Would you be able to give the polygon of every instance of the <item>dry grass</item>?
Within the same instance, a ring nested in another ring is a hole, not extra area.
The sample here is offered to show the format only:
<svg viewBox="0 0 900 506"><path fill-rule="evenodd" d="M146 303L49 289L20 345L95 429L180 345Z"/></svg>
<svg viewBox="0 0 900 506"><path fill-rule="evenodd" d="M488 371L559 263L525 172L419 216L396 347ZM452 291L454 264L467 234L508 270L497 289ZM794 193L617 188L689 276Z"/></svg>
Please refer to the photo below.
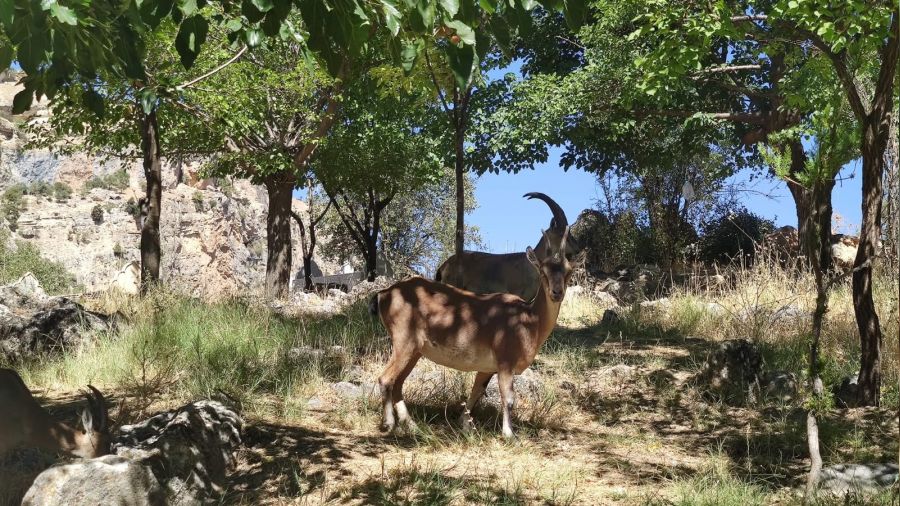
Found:
<svg viewBox="0 0 900 506"><path fill-rule="evenodd" d="M234 301L206 304L161 291L144 301L107 299L91 303L122 316L121 330L60 358L17 366L27 381L53 400L92 381L117 401L116 420L128 422L162 407L200 397L226 396L242 404L249 424L226 504L678 504L795 504L807 465L802 401L737 408L706 400L689 380L718 340L741 337L752 339L763 349L767 368L803 372L807 329L803 318L782 318L784 305L810 310L814 293L808 280L764 265L737 271L730 284L716 289L678 288L661 309L626 308L624 321L611 327L599 324L604 307L585 293L567 297L558 326L533 366L543 383L536 395L523 399L517 412L517 440L507 443L500 439L496 411L485 407L476 412L476 432L463 436L455 422L472 377L422 361L406 385L410 407L422 430L414 435L383 436L377 432L378 401L372 397L347 398L336 395L330 385L338 381L373 382L386 362L389 346L383 328L370 319L362 302L331 318L285 318L257 305ZM825 463L896 460L898 439L897 340L885 339L883 409L830 410L820 422ZM858 349L848 286L835 290L823 341L826 384L831 385L857 369ZM898 335L896 281L878 280L875 296L886 335ZM290 350L305 347L332 350L299 360ZM616 376L621 364L633 367L630 374ZM888 495L870 500L889 503Z"/></svg>

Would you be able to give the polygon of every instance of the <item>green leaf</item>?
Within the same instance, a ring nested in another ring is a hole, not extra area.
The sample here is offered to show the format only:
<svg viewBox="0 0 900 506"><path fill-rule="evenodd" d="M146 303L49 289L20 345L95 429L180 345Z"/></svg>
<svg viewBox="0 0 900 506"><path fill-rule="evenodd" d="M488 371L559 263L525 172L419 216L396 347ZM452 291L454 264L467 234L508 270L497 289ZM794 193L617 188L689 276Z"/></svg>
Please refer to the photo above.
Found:
<svg viewBox="0 0 900 506"><path fill-rule="evenodd" d="M441 5L447 14L451 17L455 16L459 9L459 0L440 0Z"/></svg>
<svg viewBox="0 0 900 506"><path fill-rule="evenodd" d="M475 32L471 28L461 21L457 20L453 20L446 23L447 26L454 29L457 35L460 37L461 41L467 45L475 45Z"/></svg>
<svg viewBox="0 0 900 506"><path fill-rule="evenodd" d="M145 114L150 114L156 107L157 102L158 98L156 92L151 88L142 88L139 92L140 100L142 108Z"/></svg>
<svg viewBox="0 0 900 506"><path fill-rule="evenodd" d="M105 103L102 97L92 88L88 88L83 95L83 100L87 109L95 113L99 117L103 117L105 113Z"/></svg>
<svg viewBox="0 0 900 506"><path fill-rule="evenodd" d="M261 30L255 28L253 29L247 29L245 38L246 42L249 47L254 48L260 45L264 37L264 36Z"/></svg>
<svg viewBox="0 0 900 506"><path fill-rule="evenodd" d="M26 89L19 92L13 97L12 114L21 114L28 110L31 106L33 98L33 90L26 86Z"/></svg>
<svg viewBox="0 0 900 506"><path fill-rule="evenodd" d="M273 8L274 4L273 0L249 0L258 11L263 13L267 12Z"/></svg>
<svg viewBox="0 0 900 506"><path fill-rule="evenodd" d="M472 74L475 57L475 49L473 45L466 45L460 48L450 43L447 48L448 63L453 74L460 89L465 89L468 85Z"/></svg>
<svg viewBox="0 0 900 506"><path fill-rule="evenodd" d="M77 17L74 11L71 9L55 2L50 5L50 12L52 16L62 23L68 24L73 26L77 25Z"/></svg>
<svg viewBox="0 0 900 506"><path fill-rule="evenodd" d="M4 0L0 2L0 24L8 28L12 28L14 17L15 3L11 0Z"/></svg>
<svg viewBox="0 0 900 506"><path fill-rule="evenodd" d="M521 0L521 4L523 8L530 11L538 5L538 2L535 0Z"/></svg>
<svg viewBox="0 0 900 506"><path fill-rule="evenodd" d="M587 8L585 0L564 0L564 11L567 24L571 30L578 30L584 22L586 18Z"/></svg>
<svg viewBox="0 0 900 506"><path fill-rule="evenodd" d="M203 43L205 42L209 27L207 20L198 14L184 20L179 29L175 42L175 47L179 54L182 65L187 69L191 67L199 53Z"/></svg>
<svg viewBox="0 0 900 506"><path fill-rule="evenodd" d="M140 13L143 20L152 27L158 26L162 19L169 15L173 6L173 0L143 0L139 8Z"/></svg>
<svg viewBox="0 0 900 506"><path fill-rule="evenodd" d="M479 3L482 9L489 14L493 14L496 10L498 5L496 0L479 0Z"/></svg>
<svg viewBox="0 0 900 506"><path fill-rule="evenodd" d="M181 13L183 17L189 17L196 13L198 9L197 0L179 0L179 4L178 6Z"/></svg>
<svg viewBox="0 0 900 506"><path fill-rule="evenodd" d="M255 23L263 19L265 13L260 11L254 4L251 0L242 0L241 8L241 12L247 19L250 23ZM303 6L304 5L308 2L304 2Z"/></svg>
<svg viewBox="0 0 900 506"><path fill-rule="evenodd" d="M404 42L400 55L401 65L404 70L408 74L414 67L423 44L418 40L414 41Z"/></svg>
<svg viewBox="0 0 900 506"><path fill-rule="evenodd" d="M0 47L0 69L8 69L10 66L12 61L15 56L15 51L13 46L5 43Z"/></svg>
<svg viewBox="0 0 900 506"><path fill-rule="evenodd" d="M390 0L382 0L382 7L386 24L392 36L396 36L398 34L400 27L401 14L395 5Z"/></svg>
<svg viewBox="0 0 900 506"><path fill-rule="evenodd" d="M421 18L426 29L432 26L434 22L435 12L435 3L431 0L419 0L417 3L417 11Z"/></svg>

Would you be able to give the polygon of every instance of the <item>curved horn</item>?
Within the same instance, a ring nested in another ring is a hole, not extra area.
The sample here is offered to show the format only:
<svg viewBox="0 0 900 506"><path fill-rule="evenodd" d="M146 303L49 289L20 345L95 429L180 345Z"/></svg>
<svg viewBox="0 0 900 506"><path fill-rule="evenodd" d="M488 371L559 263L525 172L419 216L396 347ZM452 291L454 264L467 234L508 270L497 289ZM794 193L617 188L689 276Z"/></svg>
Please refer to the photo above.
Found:
<svg viewBox="0 0 900 506"><path fill-rule="evenodd" d="M90 402L90 405L98 419L97 426L101 430L106 430L108 422L108 407L105 399L101 392L89 383L88 388L93 392L96 403Z"/></svg>
<svg viewBox="0 0 900 506"><path fill-rule="evenodd" d="M535 198L544 201L550 208L553 214L553 225L558 229L568 226L567 218L563 210L555 201L545 194L538 192L529 192L522 196L525 198L531 199Z"/></svg>

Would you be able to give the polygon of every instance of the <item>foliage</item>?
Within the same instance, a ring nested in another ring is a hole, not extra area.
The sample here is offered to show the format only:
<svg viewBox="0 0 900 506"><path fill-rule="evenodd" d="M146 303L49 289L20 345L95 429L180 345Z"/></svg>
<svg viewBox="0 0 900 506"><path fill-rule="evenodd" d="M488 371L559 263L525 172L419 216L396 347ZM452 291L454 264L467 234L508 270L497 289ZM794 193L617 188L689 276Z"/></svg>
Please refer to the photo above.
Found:
<svg viewBox="0 0 900 506"><path fill-rule="evenodd" d="M23 184L17 184L7 188L0 199L0 215L5 219L10 230L16 231L17 226L17 222L25 206L24 197L27 187Z"/></svg>
<svg viewBox="0 0 900 506"><path fill-rule="evenodd" d="M100 188L110 190L124 190L128 188L130 183L129 177L126 169L118 170L105 175L91 177L85 184L82 191L88 192L93 189Z"/></svg>
<svg viewBox="0 0 900 506"><path fill-rule="evenodd" d="M72 196L72 191L71 187L67 184L61 181L58 181L54 183L52 188L55 199L59 202L63 202L68 200Z"/></svg>
<svg viewBox="0 0 900 506"><path fill-rule="evenodd" d="M104 212L102 207L99 203L92 208L91 213L91 218L94 223L98 224L102 223L104 216Z"/></svg>
<svg viewBox="0 0 900 506"><path fill-rule="evenodd" d="M755 256L756 250L763 237L774 230L774 223L741 207L741 209L726 212L716 219L707 224L702 231L700 243L700 259L706 262L714 262L727 263L740 254L751 259Z"/></svg>
<svg viewBox="0 0 900 506"><path fill-rule="evenodd" d="M26 273L31 272L37 279L46 292L50 294L66 293L74 291L77 287L74 276L68 272L62 264L44 258L35 245L25 241L17 241L14 248L9 246L9 239L5 232L0 231L0 285L7 284L15 281Z"/></svg>

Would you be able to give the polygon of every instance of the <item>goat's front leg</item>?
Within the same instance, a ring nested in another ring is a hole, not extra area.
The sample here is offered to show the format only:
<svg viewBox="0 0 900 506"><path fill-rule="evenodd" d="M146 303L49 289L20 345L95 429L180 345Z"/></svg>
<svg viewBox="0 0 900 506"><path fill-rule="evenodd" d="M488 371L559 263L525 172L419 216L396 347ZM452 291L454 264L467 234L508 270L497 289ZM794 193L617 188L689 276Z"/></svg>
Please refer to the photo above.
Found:
<svg viewBox="0 0 900 506"><path fill-rule="evenodd" d="M472 429L473 423L471 412L483 395L486 388L490 380L494 373L478 372L475 377L472 389L469 397L463 408L463 412L460 419L463 432L468 432Z"/></svg>
<svg viewBox="0 0 900 506"><path fill-rule="evenodd" d="M403 382L421 355L412 346L400 347L395 345L392 355L385 370L379 379L379 385L382 397L383 418L380 430L387 432L392 432L396 425L394 413L394 405L398 404L400 422L407 424L410 420L405 405L402 400L402 388Z"/></svg>
<svg viewBox="0 0 900 506"><path fill-rule="evenodd" d="M500 369L498 376L498 382L501 398L502 420L502 432L504 437L511 438L514 436L512 429L511 422L512 412L515 406L515 393L513 387L513 383L514 375L512 371L508 369Z"/></svg>

